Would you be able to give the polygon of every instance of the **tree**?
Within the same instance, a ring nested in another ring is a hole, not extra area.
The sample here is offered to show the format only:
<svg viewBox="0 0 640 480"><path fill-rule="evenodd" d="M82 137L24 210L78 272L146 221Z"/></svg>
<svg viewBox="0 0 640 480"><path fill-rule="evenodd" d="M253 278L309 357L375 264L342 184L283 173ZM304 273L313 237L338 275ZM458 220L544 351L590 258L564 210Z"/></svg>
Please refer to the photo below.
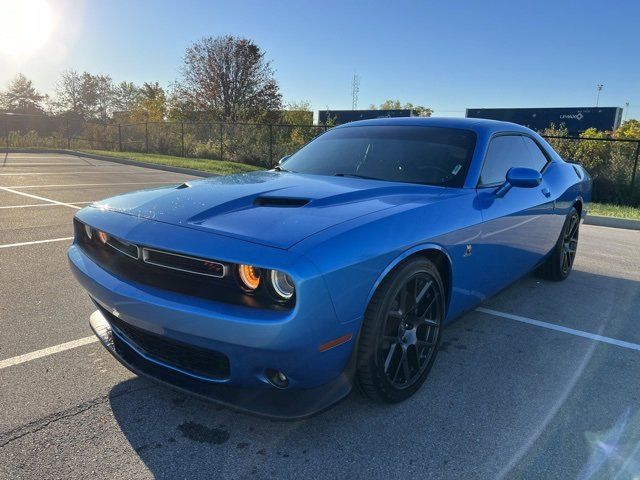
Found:
<svg viewBox="0 0 640 480"><path fill-rule="evenodd" d="M421 117L430 117L434 111L430 108L418 105L414 105L408 101L403 106L399 100L388 99L384 102L378 107L375 105L371 105L369 109L390 110L395 110L404 109L413 110L415 115Z"/></svg>
<svg viewBox="0 0 640 480"><path fill-rule="evenodd" d="M42 102L46 97L38 92L33 86L32 81L28 79L20 72L9 84L7 91L0 94L0 103L3 109L13 112L26 113L43 113Z"/></svg>
<svg viewBox="0 0 640 480"><path fill-rule="evenodd" d="M55 87L56 97L56 104L59 111L67 113L71 113L85 120L93 118L98 109L98 87L96 78L87 72L81 74L74 70L67 70L62 73L60 78Z"/></svg>
<svg viewBox="0 0 640 480"><path fill-rule="evenodd" d="M145 82L142 86L139 91L138 101L132 110L130 117L132 122L161 121L165 120L167 113L167 101L165 92L158 82L152 83Z"/></svg>
<svg viewBox="0 0 640 480"><path fill-rule="evenodd" d="M210 112L223 119L233 121L252 118L267 111L280 110L282 106L282 99L270 62L265 59L265 53L252 41L243 37L224 36L220 37L206 37L187 48L184 59L181 80L178 84L178 96L190 100L196 109Z"/></svg>
<svg viewBox="0 0 640 480"><path fill-rule="evenodd" d="M94 111L94 115L101 121L106 122L112 114L113 107L114 93L113 81L109 75L100 75L93 75L93 86L95 89L95 97L96 101Z"/></svg>
<svg viewBox="0 0 640 480"><path fill-rule="evenodd" d="M282 112L279 121L285 124L296 125L313 125L313 112L310 103L307 101L303 101L297 102L293 101L288 103L285 111Z"/></svg>
<svg viewBox="0 0 640 480"><path fill-rule="evenodd" d="M184 91L180 85L174 83L171 87L171 93L168 99L168 111L167 115L170 120L175 121L199 121L216 120L219 118L213 118L211 114L207 115L202 115L203 112L197 112L193 101Z"/></svg>
<svg viewBox="0 0 640 480"><path fill-rule="evenodd" d="M80 89L81 78L77 71L72 69L63 71L55 87L55 104L58 110L75 113L81 116L82 106L81 108Z"/></svg>
<svg viewBox="0 0 640 480"><path fill-rule="evenodd" d="M623 123L614 133L615 138L640 139L640 121L636 119L630 119L623 122Z"/></svg>
<svg viewBox="0 0 640 480"><path fill-rule="evenodd" d="M148 100L156 100L165 98L165 94L164 89L160 86L158 82L153 83L145 82L144 83L140 90L140 96Z"/></svg>
<svg viewBox="0 0 640 480"><path fill-rule="evenodd" d="M112 80L109 75L93 75L87 72L81 74L74 70L67 70L62 73L55 87L57 109L61 112L73 114L85 120L96 119L103 121L108 121L113 111L114 101L114 89Z"/></svg>
<svg viewBox="0 0 640 480"><path fill-rule="evenodd" d="M135 84L131 82L123 81L114 87L113 96L113 109L122 112L131 112L138 102L141 95L140 90Z"/></svg>

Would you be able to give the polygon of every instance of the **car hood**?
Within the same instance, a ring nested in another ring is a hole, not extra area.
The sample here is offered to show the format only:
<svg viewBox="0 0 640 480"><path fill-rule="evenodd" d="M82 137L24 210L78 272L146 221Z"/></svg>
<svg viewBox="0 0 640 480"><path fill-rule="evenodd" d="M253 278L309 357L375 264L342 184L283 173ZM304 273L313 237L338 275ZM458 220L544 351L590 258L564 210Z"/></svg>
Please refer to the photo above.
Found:
<svg viewBox="0 0 640 480"><path fill-rule="evenodd" d="M94 203L93 207L172 224L209 231L278 248L286 249L313 234L335 225L371 213L409 203L433 203L446 189L437 187L354 178L271 171L261 171L244 174L216 177L165 187L128 193Z"/></svg>

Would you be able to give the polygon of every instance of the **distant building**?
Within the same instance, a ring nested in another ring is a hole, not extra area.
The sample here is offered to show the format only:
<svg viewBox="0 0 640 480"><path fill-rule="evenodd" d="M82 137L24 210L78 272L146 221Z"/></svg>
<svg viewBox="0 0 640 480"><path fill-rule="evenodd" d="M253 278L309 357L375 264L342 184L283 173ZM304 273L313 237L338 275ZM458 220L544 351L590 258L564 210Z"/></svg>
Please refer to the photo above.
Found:
<svg viewBox="0 0 640 480"><path fill-rule="evenodd" d="M333 125L337 125L360 120L380 118L386 118L407 117L414 116L414 111L409 109L380 110L374 109L368 110L319 110L318 120L320 124L326 124L329 122Z"/></svg>
<svg viewBox="0 0 640 480"><path fill-rule="evenodd" d="M553 124L557 127L563 124L572 136L583 132L589 128L595 128L601 131L612 131L619 127L622 117L622 108L618 107L567 107L563 108L472 108L466 109L466 118L480 118L506 121L522 125L537 131L543 130Z"/></svg>

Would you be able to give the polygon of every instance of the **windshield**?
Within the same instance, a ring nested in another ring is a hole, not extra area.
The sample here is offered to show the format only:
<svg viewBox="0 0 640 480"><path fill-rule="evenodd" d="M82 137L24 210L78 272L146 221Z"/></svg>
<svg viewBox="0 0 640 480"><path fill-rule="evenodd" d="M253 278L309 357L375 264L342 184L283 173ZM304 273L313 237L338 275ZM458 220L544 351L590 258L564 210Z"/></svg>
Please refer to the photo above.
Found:
<svg viewBox="0 0 640 480"><path fill-rule="evenodd" d="M462 188L474 149L476 136L474 132L468 130L434 127L412 126L356 126L333 129L314 140L283 162L282 168L289 171L310 174L356 176L380 180L404 182L456 187Z"/></svg>

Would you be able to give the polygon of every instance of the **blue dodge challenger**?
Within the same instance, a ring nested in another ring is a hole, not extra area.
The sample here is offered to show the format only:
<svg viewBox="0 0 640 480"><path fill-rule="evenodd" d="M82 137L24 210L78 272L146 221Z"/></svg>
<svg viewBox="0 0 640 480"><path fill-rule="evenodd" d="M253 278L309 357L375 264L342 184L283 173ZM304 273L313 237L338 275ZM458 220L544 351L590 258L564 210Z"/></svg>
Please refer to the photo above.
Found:
<svg viewBox="0 0 640 480"><path fill-rule="evenodd" d="M68 252L71 268L97 307L89 323L108 351L133 372L228 406L272 418L297 419L322 411L348 395L355 384L376 401L399 402L413 395L424 382L434 362L444 325L532 270L551 280L563 280L570 274L576 253L580 223L591 196L591 179L583 167L563 161L542 137L526 128L510 123L474 119L396 118L356 122L334 128L282 160L274 170L212 178L116 196L80 210L75 217L75 240Z"/></svg>

